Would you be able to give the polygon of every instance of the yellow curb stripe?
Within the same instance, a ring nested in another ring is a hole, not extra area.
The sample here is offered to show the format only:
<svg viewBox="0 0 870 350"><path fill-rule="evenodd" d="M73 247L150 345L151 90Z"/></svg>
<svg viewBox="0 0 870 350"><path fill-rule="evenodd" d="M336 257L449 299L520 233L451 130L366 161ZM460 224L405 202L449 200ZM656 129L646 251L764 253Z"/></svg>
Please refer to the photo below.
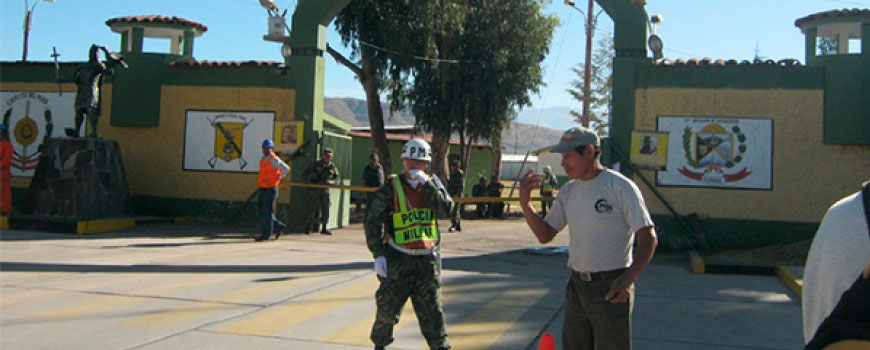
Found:
<svg viewBox="0 0 870 350"><path fill-rule="evenodd" d="M102 233L115 231L135 226L135 220L125 219L115 220L108 219L104 220L78 221L76 233L81 234Z"/></svg>
<svg viewBox="0 0 870 350"><path fill-rule="evenodd" d="M9 218L6 216L0 216L0 229L4 230L8 230L9 228Z"/></svg>
<svg viewBox="0 0 870 350"><path fill-rule="evenodd" d="M320 339L320 341L366 346L371 344L369 334L376 317L372 315L342 328ZM394 333L416 321L416 316L413 310L412 304L410 300L404 305L399 323L394 326ZM442 304L445 304L452 299L462 294L461 292L472 288L471 285L458 286L446 285L441 288L442 296ZM373 289L370 295L375 294ZM372 303L374 306L374 301L372 297Z"/></svg>
<svg viewBox="0 0 870 350"><path fill-rule="evenodd" d="M371 298L371 294L360 292L373 290L378 284L378 280L369 276L364 276L357 281L337 290L328 291L310 299L294 301L287 305L270 308L251 317L232 324L219 329L218 332L249 335L271 335L339 308L350 303Z"/></svg>
<svg viewBox="0 0 870 350"><path fill-rule="evenodd" d="M165 294L187 289L214 284L222 282L232 276L209 276L210 280L203 282L203 278L193 279L188 279L174 283L155 286L138 291L136 295L99 295L90 300L84 302L31 314L32 317L63 320L83 318L110 310L138 303L141 303L153 300L148 294Z"/></svg>
<svg viewBox="0 0 870 350"><path fill-rule="evenodd" d="M456 325L448 329L451 343L455 349L487 349L491 346L523 315L532 307L538 303L549 291L543 288L533 288L531 289L512 289L503 293Z"/></svg>
<svg viewBox="0 0 870 350"><path fill-rule="evenodd" d="M777 266L776 269L777 274L783 282L787 288L791 290L798 298L802 298L802 288L803 282L802 278L797 275L792 269L786 266Z"/></svg>
<svg viewBox="0 0 870 350"><path fill-rule="evenodd" d="M210 297L206 300L189 303L177 308L159 311L123 322L126 324L150 327L167 327L198 318L207 314L230 309L238 306L223 303L237 303L241 304L258 301L281 292L285 292L289 288L295 288L325 279L326 275L306 278L298 278L277 282L261 282L254 286Z"/></svg>
<svg viewBox="0 0 870 350"><path fill-rule="evenodd" d="M689 251L689 255L690 265L691 271L696 274L705 274L705 265L701 256L697 251Z"/></svg>

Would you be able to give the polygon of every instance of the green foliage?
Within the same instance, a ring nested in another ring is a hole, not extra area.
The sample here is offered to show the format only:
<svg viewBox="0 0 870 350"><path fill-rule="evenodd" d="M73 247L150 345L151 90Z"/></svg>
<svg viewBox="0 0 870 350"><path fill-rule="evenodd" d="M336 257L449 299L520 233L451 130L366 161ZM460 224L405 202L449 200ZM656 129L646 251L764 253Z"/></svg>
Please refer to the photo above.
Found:
<svg viewBox="0 0 870 350"><path fill-rule="evenodd" d="M607 135L610 123L611 105L611 92L613 84L613 76L612 72L614 52L613 35L606 34L599 38L592 56L591 66L590 105L590 127L597 131L602 136ZM571 82L568 91L573 98L581 103L581 111L571 110L571 114L578 123L582 123L582 104L584 100L584 63L580 63L571 70L579 77Z"/></svg>

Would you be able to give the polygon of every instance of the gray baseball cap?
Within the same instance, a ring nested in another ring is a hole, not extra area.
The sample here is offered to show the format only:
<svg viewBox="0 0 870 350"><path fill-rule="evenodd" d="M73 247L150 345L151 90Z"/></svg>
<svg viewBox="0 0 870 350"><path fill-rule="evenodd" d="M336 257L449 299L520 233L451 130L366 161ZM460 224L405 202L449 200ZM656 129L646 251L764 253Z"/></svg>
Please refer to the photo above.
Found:
<svg viewBox="0 0 870 350"><path fill-rule="evenodd" d="M561 138L558 144L550 149L551 152L562 153L569 152L575 150L578 146L589 145L600 147L600 140L596 132L590 129L582 127L574 127L566 131Z"/></svg>

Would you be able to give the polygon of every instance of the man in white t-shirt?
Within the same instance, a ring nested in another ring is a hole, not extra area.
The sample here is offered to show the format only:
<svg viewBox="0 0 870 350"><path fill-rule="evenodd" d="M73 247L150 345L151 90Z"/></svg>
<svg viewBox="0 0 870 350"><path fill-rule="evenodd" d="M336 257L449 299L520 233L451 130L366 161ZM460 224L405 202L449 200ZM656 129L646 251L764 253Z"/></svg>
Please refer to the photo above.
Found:
<svg viewBox="0 0 870 350"><path fill-rule="evenodd" d="M870 257L870 234L868 234L868 222L865 217L862 192L858 192L841 199L830 207L823 219L813 240L807 259L804 272L802 302L804 338L806 342L810 341L821 323L829 316L843 294L855 281Z"/></svg>
<svg viewBox="0 0 870 350"><path fill-rule="evenodd" d="M541 176L530 171L522 178L520 188L520 204L528 225L541 243L549 242L567 225L570 233L568 266L572 269L566 292L565 314L562 333L564 349L625 350L631 347L631 312L634 299L634 284L651 259L657 243L654 227L639 189L633 182L619 173L605 168L600 161L600 140L594 131L580 127L567 130L557 145L550 150L562 154L561 164L571 180L561 188L549 213L542 219L530 204L531 191L541 186Z"/></svg>

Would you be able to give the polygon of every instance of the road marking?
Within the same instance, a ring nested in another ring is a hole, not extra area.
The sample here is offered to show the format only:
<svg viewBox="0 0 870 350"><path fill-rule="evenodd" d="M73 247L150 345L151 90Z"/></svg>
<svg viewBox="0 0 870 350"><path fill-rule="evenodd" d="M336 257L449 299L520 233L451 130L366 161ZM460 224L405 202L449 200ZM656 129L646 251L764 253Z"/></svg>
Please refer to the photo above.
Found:
<svg viewBox="0 0 870 350"><path fill-rule="evenodd" d="M371 345L370 332L376 316L372 315L342 328L320 339L321 341L357 345ZM445 285L441 288L442 296L442 305L459 295L464 291L480 287L480 285ZM394 326L394 334L403 328L417 321L410 298L404 306L402 312L399 323ZM374 305L374 298L372 297L372 305Z"/></svg>
<svg viewBox="0 0 870 350"><path fill-rule="evenodd" d="M31 314L32 317L55 319L60 320L82 318L109 310L147 301L154 300L147 294L166 294L195 287L200 287L218 283L235 276L229 275L216 276L211 275L207 276L199 276L200 278L190 278L177 282L157 285L137 291L137 295L99 295L90 300L84 302L43 311ZM208 281L204 281L207 277Z"/></svg>
<svg viewBox="0 0 870 350"><path fill-rule="evenodd" d="M368 274L340 289L323 292L311 292L318 294L316 297L304 300L294 301L286 305L281 305L259 312L254 316L229 325L218 330L219 332L250 335L271 335L329 312L350 303L371 298L371 293L360 292L374 290L379 281Z"/></svg>
<svg viewBox="0 0 870 350"><path fill-rule="evenodd" d="M226 310L237 306L224 303L236 303L241 304L259 301L265 298L282 292L286 292L288 288L296 288L325 279L328 276L315 276L313 277L300 277L282 281L272 282L259 282L253 286L209 297L205 300L189 303L177 308L159 311L126 321L123 323L134 325L150 327L167 327L198 318L210 313Z"/></svg>
<svg viewBox="0 0 870 350"><path fill-rule="evenodd" d="M538 303L549 291L544 288L532 288L530 289L513 289L506 291L459 323L448 328L448 332L452 346L457 349L487 349L491 346L523 315L532 307Z"/></svg>

